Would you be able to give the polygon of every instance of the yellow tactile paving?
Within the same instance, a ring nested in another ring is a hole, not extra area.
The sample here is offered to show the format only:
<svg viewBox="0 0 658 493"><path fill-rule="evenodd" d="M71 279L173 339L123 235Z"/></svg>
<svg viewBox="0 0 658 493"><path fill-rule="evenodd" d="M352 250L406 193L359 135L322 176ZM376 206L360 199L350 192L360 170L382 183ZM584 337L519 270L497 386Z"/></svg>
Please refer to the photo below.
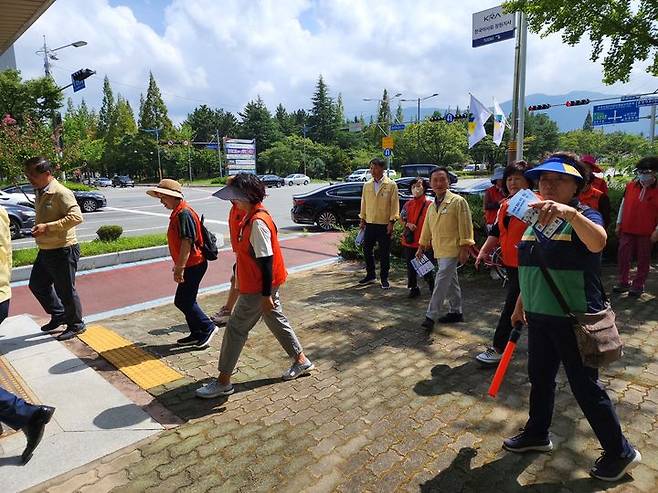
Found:
<svg viewBox="0 0 658 493"><path fill-rule="evenodd" d="M35 403L39 404L39 402L35 395L12 366L4 357L0 355L0 386L6 390L22 398L29 403ZM11 428L7 426L0 428L0 436L4 437L14 433L15 431Z"/></svg>
<svg viewBox="0 0 658 493"><path fill-rule="evenodd" d="M107 328L99 325L92 325L78 337L143 389L148 389L180 379L182 375L169 367L153 355L137 347L133 343Z"/></svg>

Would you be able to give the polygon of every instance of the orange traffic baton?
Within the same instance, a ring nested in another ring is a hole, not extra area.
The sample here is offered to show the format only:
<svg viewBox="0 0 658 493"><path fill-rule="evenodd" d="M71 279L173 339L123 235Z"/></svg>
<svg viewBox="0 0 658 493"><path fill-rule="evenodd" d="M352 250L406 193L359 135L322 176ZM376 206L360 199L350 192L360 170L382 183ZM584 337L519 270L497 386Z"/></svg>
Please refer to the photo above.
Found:
<svg viewBox="0 0 658 493"><path fill-rule="evenodd" d="M495 398L501 385L514 352L518 341L520 337L523 326L522 322L517 322L514 326L510 334L509 340L506 346L488 391L488 395Z"/></svg>

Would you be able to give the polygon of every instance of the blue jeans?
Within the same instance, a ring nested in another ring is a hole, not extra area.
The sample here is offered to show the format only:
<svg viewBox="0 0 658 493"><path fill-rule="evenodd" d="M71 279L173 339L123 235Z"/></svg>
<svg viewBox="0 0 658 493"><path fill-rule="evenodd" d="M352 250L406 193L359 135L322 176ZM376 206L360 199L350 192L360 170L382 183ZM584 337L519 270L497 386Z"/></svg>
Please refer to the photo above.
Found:
<svg viewBox="0 0 658 493"><path fill-rule="evenodd" d="M214 324L197 303L197 296L200 283L204 276L208 265L206 260L201 263L191 267L186 267L183 274L184 282L178 285L175 296L174 303L177 308L184 314L192 336L198 339L205 338L214 328Z"/></svg>
<svg viewBox="0 0 658 493"><path fill-rule="evenodd" d="M583 366L571 321L565 317L552 317L526 313L528 324L528 372L531 385L529 418L524 430L531 436L543 438L547 436L552 419L555 395L555 380L560 364L563 364L573 395L598 439L604 451L615 457L631 455L633 450L623 434L614 406L605 390L598 381L598 369Z"/></svg>
<svg viewBox="0 0 658 493"><path fill-rule="evenodd" d="M0 422L4 423L16 430L23 428L28 424L38 407L27 403L21 398L0 387Z"/></svg>

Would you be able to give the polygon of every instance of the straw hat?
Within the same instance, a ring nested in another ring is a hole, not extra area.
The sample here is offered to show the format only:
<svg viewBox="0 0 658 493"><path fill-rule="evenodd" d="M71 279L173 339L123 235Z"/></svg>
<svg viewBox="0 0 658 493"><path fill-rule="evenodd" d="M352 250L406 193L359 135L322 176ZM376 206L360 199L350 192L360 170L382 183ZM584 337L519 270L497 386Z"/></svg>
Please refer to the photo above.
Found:
<svg viewBox="0 0 658 493"><path fill-rule="evenodd" d="M157 187L147 190L146 193L150 196L154 197L159 198L159 195L166 195L178 198L183 199L182 187L180 183L175 180L171 179L162 179L159 183Z"/></svg>

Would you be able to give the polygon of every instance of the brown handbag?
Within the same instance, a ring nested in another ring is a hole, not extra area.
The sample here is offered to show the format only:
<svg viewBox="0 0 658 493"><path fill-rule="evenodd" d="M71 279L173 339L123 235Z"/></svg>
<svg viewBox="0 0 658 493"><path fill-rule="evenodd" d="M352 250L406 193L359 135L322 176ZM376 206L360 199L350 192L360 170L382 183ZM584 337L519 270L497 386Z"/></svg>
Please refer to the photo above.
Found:
<svg viewBox="0 0 658 493"><path fill-rule="evenodd" d="M623 345L615 321L615 314L607 300L605 302L605 309L595 313L574 314L563 297L548 270L543 255L541 247L536 243L540 267L548 285L563 311L572 321L578 347L581 357L584 366L595 368L605 367L618 360L623 356Z"/></svg>

